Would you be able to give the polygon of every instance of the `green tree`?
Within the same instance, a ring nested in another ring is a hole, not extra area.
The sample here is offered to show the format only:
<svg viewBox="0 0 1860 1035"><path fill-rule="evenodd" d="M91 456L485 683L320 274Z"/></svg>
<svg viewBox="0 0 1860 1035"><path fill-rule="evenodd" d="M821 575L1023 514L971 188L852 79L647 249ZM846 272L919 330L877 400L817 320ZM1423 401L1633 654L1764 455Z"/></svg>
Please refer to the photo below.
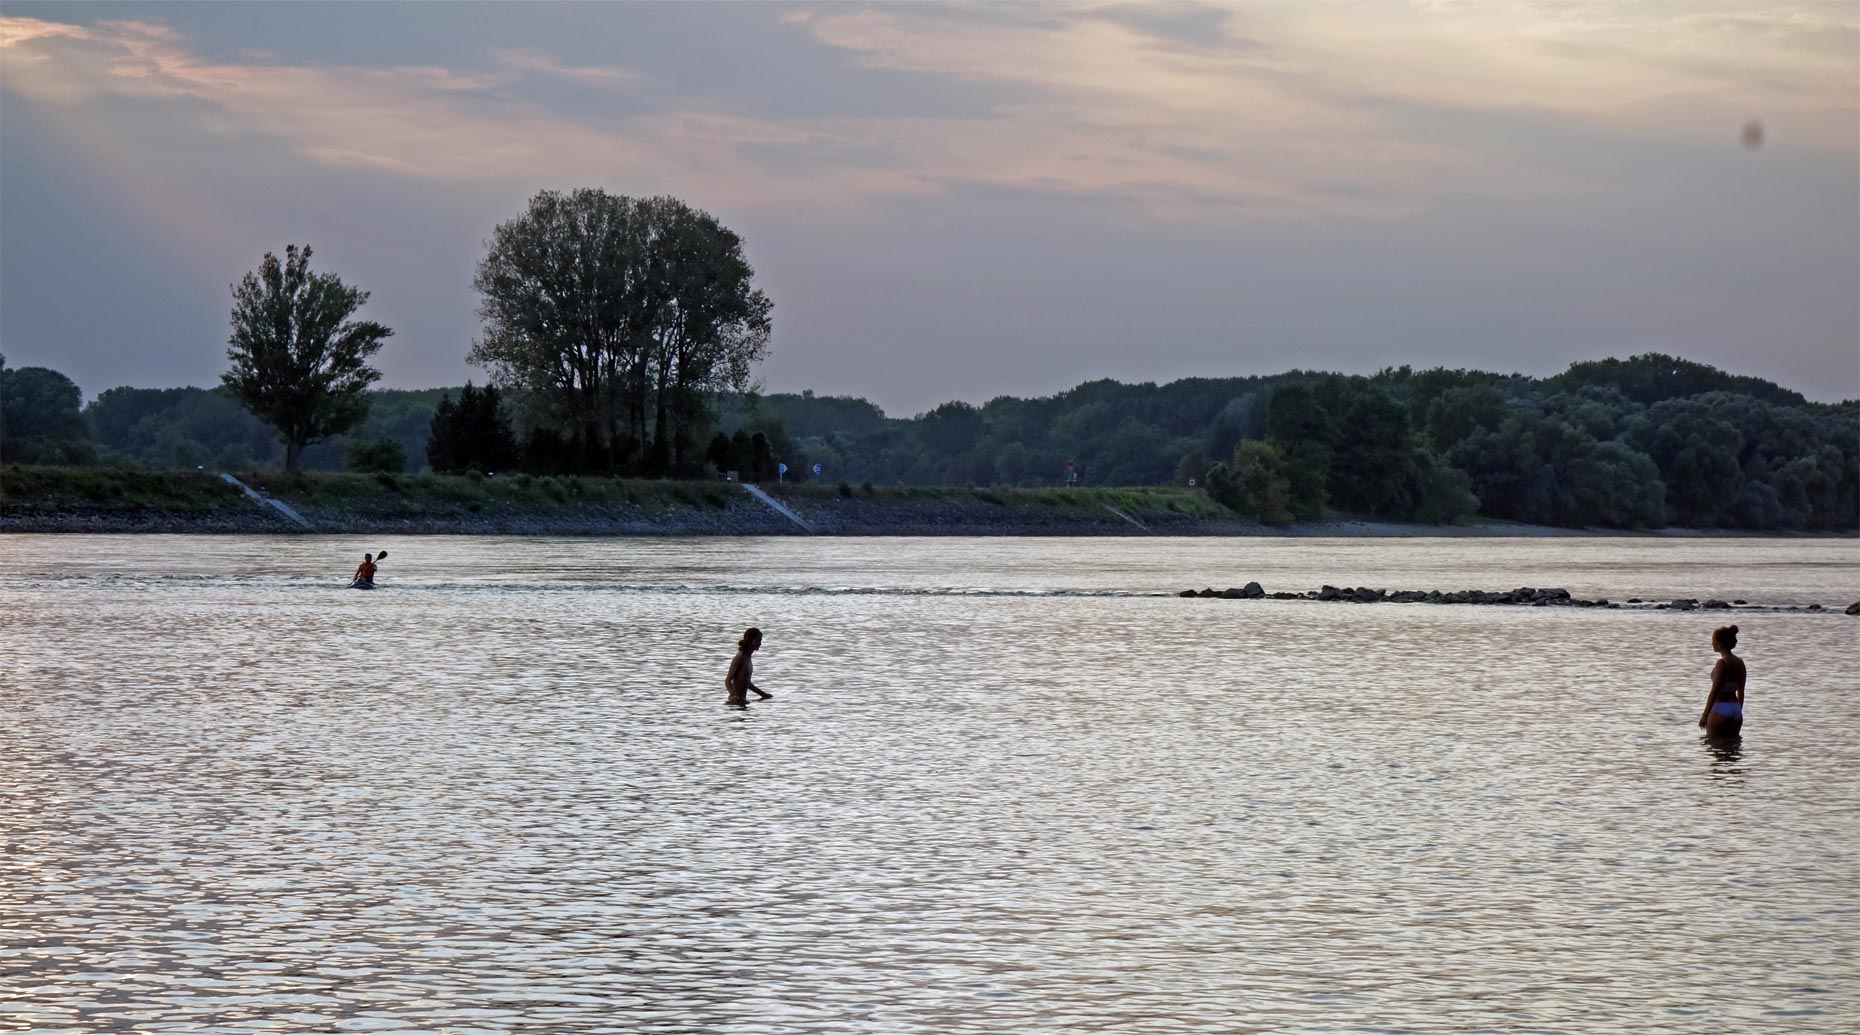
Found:
<svg viewBox="0 0 1860 1035"><path fill-rule="evenodd" d="M472 470L484 472L508 469L517 461L517 447L508 417L503 411L501 394L494 385L480 390L468 381L455 404L449 392L442 397L429 423L430 428L426 449L428 464L436 471L451 473Z"/></svg>
<svg viewBox="0 0 1860 1035"><path fill-rule="evenodd" d="M1549 387L1552 392L1572 391L1587 385L1609 386L1617 389L1628 398L1646 405L1717 391L1732 392L1779 404L1800 406L1806 401L1800 394L1759 378L1729 374L1708 365L1659 353L1647 353L1623 360L1614 358L1572 364L1565 372L1550 380Z"/></svg>
<svg viewBox="0 0 1860 1035"><path fill-rule="evenodd" d="M156 466L210 464L221 469L244 469L275 460L281 449L272 429L243 407L223 388L144 389L118 386L100 393L84 410L108 461Z"/></svg>
<svg viewBox="0 0 1860 1035"><path fill-rule="evenodd" d="M984 430L984 423L981 411L971 404L960 401L952 401L943 404L921 415L916 422L919 434L926 447L943 454L957 454L969 451L976 446Z"/></svg>
<svg viewBox="0 0 1860 1035"><path fill-rule="evenodd" d="M1285 446L1312 444L1329 446L1334 434L1334 418L1311 384L1301 381L1279 385L1272 392L1267 401L1266 423L1268 436Z"/></svg>
<svg viewBox="0 0 1860 1035"><path fill-rule="evenodd" d="M1339 418L1335 424L1334 457L1329 482L1333 498L1342 509L1398 519L1407 517L1414 503L1409 491L1416 476L1408 410L1386 390L1364 379L1353 379L1337 385Z"/></svg>
<svg viewBox="0 0 1860 1035"><path fill-rule="evenodd" d="M1033 456L1024 443L1017 440L1006 443L996 454L994 461L994 481L1006 485L1022 485L1032 479L1037 473Z"/></svg>
<svg viewBox="0 0 1860 1035"><path fill-rule="evenodd" d="M1443 390L1428 403L1424 412L1425 431L1429 440L1437 450L1445 451L1477 430L1497 428L1505 416L1506 403L1503 394L1490 384L1449 387Z"/></svg>
<svg viewBox="0 0 1860 1035"><path fill-rule="evenodd" d="M1652 405L1628 437L1630 443L1653 459L1666 486L1668 519L1678 524L1695 527L1721 527L1731 517L1733 505L1743 492L1745 479L1742 458L1748 442L1741 428L1733 398L1718 393L1667 400Z"/></svg>
<svg viewBox="0 0 1860 1035"><path fill-rule="evenodd" d="M651 257L649 286L656 289L651 332L651 361L654 422L649 471L691 473L697 428L709 418L708 396L726 388L744 389L751 384L753 365L766 357L772 326L772 302L751 284L753 270L745 258L740 237L713 217L674 198L660 197L641 203L649 234L648 247Z"/></svg>
<svg viewBox="0 0 1860 1035"><path fill-rule="evenodd" d="M400 473L406 469L407 454L403 446L397 441L388 438L357 439L350 443L345 455L345 466L351 471L370 473Z"/></svg>
<svg viewBox="0 0 1860 1035"><path fill-rule="evenodd" d="M614 470L687 471L696 463L694 442L706 415L706 397L724 388L749 389L752 367L766 355L772 305L750 282L754 272L743 256L741 239L711 216L672 198L636 199L585 188L566 194L547 190L534 196L523 214L498 226L474 277L483 329L469 359L491 372L495 383L527 389L539 403L542 421L570 436L581 455Z"/></svg>
<svg viewBox="0 0 1860 1035"><path fill-rule="evenodd" d="M1511 412L1496 430L1478 430L1453 448L1452 462L1466 472L1486 514L1515 520L1560 526L1657 527L1665 523L1665 489L1654 461L1619 438L1598 442L1586 428L1574 425L1559 414L1528 406Z"/></svg>
<svg viewBox="0 0 1860 1035"><path fill-rule="evenodd" d="M80 411L82 393L78 386L62 373L43 367L6 368L0 363L0 462L60 464L85 464L96 459L89 428Z"/></svg>
<svg viewBox="0 0 1860 1035"><path fill-rule="evenodd" d="M1270 392L1254 391L1234 398L1218 412L1207 428L1204 450L1211 456L1229 456L1241 440L1249 438L1264 438L1267 434L1267 408Z"/></svg>
<svg viewBox="0 0 1860 1035"><path fill-rule="evenodd" d="M1570 458L1559 475L1571 491L1571 509L1551 516L1557 523L1625 528L1658 528L1665 523L1665 488L1655 464L1647 455L1616 439L1587 445Z"/></svg>
<svg viewBox="0 0 1860 1035"><path fill-rule="evenodd" d="M368 299L370 293L345 285L337 275L310 271L311 248L286 246L284 261L267 252L259 268L234 285L228 356L233 365L221 378L225 387L254 414L276 429L284 443L286 470L297 471L305 446L358 426L368 414L367 387L381 376L366 362L393 332L379 323L349 319Z"/></svg>
<svg viewBox="0 0 1860 1035"><path fill-rule="evenodd" d="M1230 461L1212 466L1207 475L1209 495L1244 518L1269 524L1283 524L1292 520L1290 483L1286 472L1284 458L1276 447L1265 441L1249 439L1238 443Z"/></svg>
<svg viewBox="0 0 1860 1035"><path fill-rule="evenodd" d="M1477 512L1480 500L1471 492L1468 476L1448 463L1434 451L1423 446L1412 453L1412 482L1409 491L1412 504L1406 519L1422 523L1443 524L1454 523Z"/></svg>

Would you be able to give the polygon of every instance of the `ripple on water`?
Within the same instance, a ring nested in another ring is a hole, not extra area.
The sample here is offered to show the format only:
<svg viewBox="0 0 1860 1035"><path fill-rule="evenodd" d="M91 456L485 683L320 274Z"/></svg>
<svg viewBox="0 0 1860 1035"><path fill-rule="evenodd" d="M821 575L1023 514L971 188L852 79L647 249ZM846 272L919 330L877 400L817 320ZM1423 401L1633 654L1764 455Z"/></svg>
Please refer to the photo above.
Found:
<svg viewBox="0 0 1860 1035"><path fill-rule="evenodd" d="M1715 615L1209 602L1153 595L1184 584L1564 585L1579 594L1813 599L1856 581L1848 543L1602 542L834 541L417 540L395 548L396 593L326 593L305 571L336 570L360 540L0 536L0 1030L1129 1033L1261 1030L1836 1031L1860 1025L1856 888L1860 642L1841 618L1780 614L1739 618L1752 671L1750 735L1734 747L1701 744L1694 729ZM756 675L778 698L738 712L721 708L720 679L736 634L748 623L770 632Z"/></svg>

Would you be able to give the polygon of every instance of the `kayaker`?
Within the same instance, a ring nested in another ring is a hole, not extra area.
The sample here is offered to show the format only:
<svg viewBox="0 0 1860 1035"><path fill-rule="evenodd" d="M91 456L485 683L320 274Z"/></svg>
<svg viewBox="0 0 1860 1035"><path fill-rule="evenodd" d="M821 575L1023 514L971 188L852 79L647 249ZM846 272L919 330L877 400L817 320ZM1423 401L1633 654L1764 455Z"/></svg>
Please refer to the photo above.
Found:
<svg viewBox="0 0 1860 1035"><path fill-rule="evenodd" d="M372 585L377 567L373 553L365 553L364 561L359 565L352 580L352 585L364 584Z"/></svg>
<svg viewBox="0 0 1860 1035"><path fill-rule="evenodd" d="M763 636L758 627L747 628L738 644L738 652L733 659L726 676L727 704L735 706L747 706L747 692L753 691L761 699L770 699L772 695L755 686L752 680L753 668L752 655L761 645Z"/></svg>

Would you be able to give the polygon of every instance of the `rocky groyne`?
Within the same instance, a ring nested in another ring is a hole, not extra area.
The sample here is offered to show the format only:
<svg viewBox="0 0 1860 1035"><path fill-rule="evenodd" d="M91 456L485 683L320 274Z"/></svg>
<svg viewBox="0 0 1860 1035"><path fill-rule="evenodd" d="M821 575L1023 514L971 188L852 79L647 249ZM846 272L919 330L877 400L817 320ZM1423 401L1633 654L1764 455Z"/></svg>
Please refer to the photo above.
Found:
<svg viewBox="0 0 1860 1035"><path fill-rule="evenodd" d="M1793 604L1751 604L1746 599L1679 598L1663 601L1634 597L1621 601L1577 598L1564 588L1521 587L1510 590L1390 590L1382 588L1324 585L1317 590L1268 592L1257 580L1240 587L1187 589L1177 592L1177 597L1234 600L1306 600L1333 603L1362 604L1395 603L1428 604L1476 604L1480 605L1665 610L1784 611L1820 612L1830 610L1819 603ZM1846 615L1860 616L1860 601L1843 609Z"/></svg>

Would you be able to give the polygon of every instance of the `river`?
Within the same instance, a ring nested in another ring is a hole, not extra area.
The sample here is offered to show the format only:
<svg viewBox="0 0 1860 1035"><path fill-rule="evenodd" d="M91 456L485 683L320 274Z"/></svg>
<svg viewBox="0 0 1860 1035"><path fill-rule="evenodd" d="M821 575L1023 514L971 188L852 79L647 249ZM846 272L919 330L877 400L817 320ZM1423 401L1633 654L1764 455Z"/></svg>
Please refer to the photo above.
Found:
<svg viewBox="0 0 1860 1035"><path fill-rule="evenodd" d="M1860 1025L1860 621L1839 611L1860 596L1860 545L1824 539L652 539L0 536L0 1032L187 1031L1118 1033L1290 1031L1836 1032ZM1557 586L1580 597L1744 599L1755 608L1822 603L1823 613L1176 599L1174 591L1252 581L1271 591L1350 585L1441 590ZM1735 746L1703 743L1696 728L1718 623L1737 621L1750 674L1747 733ZM766 631L755 678L775 699L728 710L720 682L743 626ZM374 593L342 589L362 551L390 547Z"/></svg>

